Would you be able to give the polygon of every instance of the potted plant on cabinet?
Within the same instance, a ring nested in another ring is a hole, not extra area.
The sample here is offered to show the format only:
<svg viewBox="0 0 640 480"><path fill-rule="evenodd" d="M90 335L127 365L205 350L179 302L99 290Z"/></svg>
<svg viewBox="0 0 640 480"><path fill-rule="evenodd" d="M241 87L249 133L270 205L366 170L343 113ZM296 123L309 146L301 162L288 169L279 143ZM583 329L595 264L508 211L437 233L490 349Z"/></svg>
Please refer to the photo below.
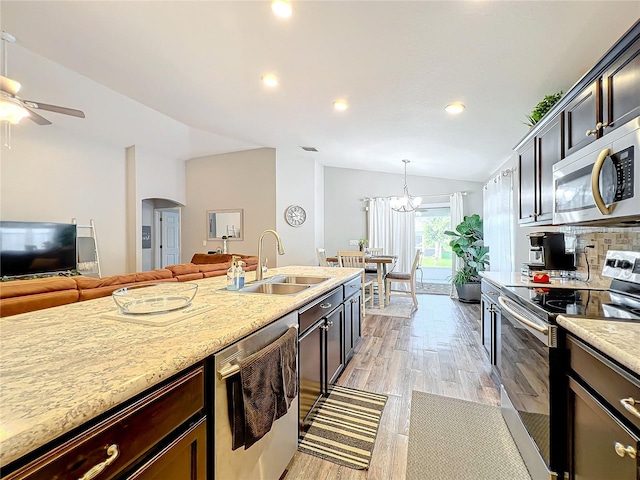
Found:
<svg viewBox="0 0 640 480"><path fill-rule="evenodd" d="M542 118L561 98L564 92L560 91L556 93L551 95L546 95L536 106L529 115L526 116L526 121L522 123L524 123L531 128L542 119Z"/></svg>
<svg viewBox="0 0 640 480"><path fill-rule="evenodd" d="M462 260L463 265L451 278L453 284L455 285L459 300L463 302L476 303L480 302L480 279L479 272L484 271L489 262L488 248L483 243L483 224L478 214L465 216L462 222L455 227L455 231L446 230L445 234L453 238L449 243L455 255Z"/></svg>

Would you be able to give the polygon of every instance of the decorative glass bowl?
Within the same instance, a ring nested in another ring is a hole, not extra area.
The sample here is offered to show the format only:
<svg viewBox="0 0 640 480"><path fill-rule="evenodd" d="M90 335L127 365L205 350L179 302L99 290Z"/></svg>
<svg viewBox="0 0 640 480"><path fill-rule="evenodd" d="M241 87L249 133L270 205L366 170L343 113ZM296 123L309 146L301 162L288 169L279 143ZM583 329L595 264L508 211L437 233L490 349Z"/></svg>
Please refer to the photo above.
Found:
<svg viewBox="0 0 640 480"><path fill-rule="evenodd" d="M168 283L137 285L120 288L112 293L112 297L120 309L122 313L129 314L154 314L167 312L180 309L190 305L198 290L198 285L194 283L184 282Z"/></svg>

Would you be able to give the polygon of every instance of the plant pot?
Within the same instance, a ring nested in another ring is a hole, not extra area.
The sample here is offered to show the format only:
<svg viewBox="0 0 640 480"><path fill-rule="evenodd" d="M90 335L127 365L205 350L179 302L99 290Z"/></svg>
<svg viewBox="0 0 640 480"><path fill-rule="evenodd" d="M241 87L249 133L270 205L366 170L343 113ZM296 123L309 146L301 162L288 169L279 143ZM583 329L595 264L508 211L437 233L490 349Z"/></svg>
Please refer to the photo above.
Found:
<svg viewBox="0 0 640 480"><path fill-rule="evenodd" d="M481 282L471 282L461 285L456 285L456 289L458 296L459 301L466 303L480 303L481 293Z"/></svg>

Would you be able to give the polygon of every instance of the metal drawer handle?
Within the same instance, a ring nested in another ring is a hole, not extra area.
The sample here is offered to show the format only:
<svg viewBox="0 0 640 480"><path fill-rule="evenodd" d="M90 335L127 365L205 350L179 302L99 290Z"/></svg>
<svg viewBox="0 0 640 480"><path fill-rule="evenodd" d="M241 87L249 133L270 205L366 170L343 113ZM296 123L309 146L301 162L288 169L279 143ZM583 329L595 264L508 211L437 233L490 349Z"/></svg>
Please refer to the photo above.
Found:
<svg viewBox="0 0 640 480"><path fill-rule="evenodd" d="M630 458L635 459L637 454L637 453L636 449L631 446L629 446L625 447L624 445L619 442L615 442L614 445L614 449L617 455L621 457L625 457L627 454Z"/></svg>
<svg viewBox="0 0 640 480"><path fill-rule="evenodd" d="M635 416L640 418L640 411L633 405L637 404L635 403L640 404L640 401L635 400L633 397L628 397L630 398L621 399L620 402L624 407L624 408Z"/></svg>
<svg viewBox="0 0 640 480"><path fill-rule="evenodd" d="M327 321L327 327L329 327L333 326L334 322L333 324L333 321Z"/></svg>
<svg viewBox="0 0 640 480"><path fill-rule="evenodd" d="M98 464L93 467L82 476L79 480L89 480L94 478L103 471L117 459L119 455L119 450L117 444L113 444L108 447L106 452L108 456L106 460Z"/></svg>
<svg viewBox="0 0 640 480"><path fill-rule="evenodd" d="M332 307L332 304L330 303L325 303L318 305L323 309L327 309Z"/></svg>
<svg viewBox="0 0 640 480"><path fill-rule="evenodd" d="M520 315L508 306L503 298L504 297L499 297L498 300L501 306L517 320L526 326L539 332L547 336L550 330L546 327L542 327L532 322L524 317Z"/></svg>

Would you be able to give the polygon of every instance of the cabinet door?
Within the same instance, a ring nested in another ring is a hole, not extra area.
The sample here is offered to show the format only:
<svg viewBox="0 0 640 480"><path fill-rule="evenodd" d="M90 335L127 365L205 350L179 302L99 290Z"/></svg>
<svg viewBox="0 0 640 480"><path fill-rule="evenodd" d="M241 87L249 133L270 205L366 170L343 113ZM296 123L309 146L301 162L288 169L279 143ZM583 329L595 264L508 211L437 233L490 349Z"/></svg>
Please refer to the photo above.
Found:
<svg viewBox="0 0 640 480"><path fill-rule="evenodd" d="M639 472L636 458L632 451L638 451L640 440L625 427L595 398L573 379L569 378L569 404L570 420L569 433L570 437L569 448L570 478L584 480L637 480Z"/></svg>
<svg viewBox="0 0 640 480"><path fill-rule="evenodd" d="M599 122L601 117L600 112L601 107L600 94L600 81L598 80L589 86L568 104L565 109L565 155L569 155L591 143L597 138L596 124Z"/></svg>
<svg viewBox="0 0 640 480"><path fill-rule="evenodd" d="M519 152L519 179L520 187L519 224L535 222L536 206L536 188L535 145L535 141L530 141Z"/></svg>
<svg viewBox="0 0 640 480"><path fill-rule="evenodd" d="M623 125L640 114L640 40L637 40L624 55L611 65L603 74L602 80L603 96L603 134Z"/></svg>
<svg viewBox="0 0 640 480"><path fill-rule="evenodd" d="M494 319L493 314L494 306L485 296L481 296L481 342L488 357L490 360L492 357L492 334L493 330L492 325Z"/></svg>
<svg viewBox="0 0 640 480"><path fill-rule="evenodd" d="M553 180L553 165L563 158L563 145L562 138L563 114L561 113L552 118L548 123L538 134L536 138L537 142L537 167L538 169L536 177L537 182L536 203L537 207L536 212L536 222L551 221L553 214L553 193L554 189Z"/></svg>
<svg viewBox="0 0 640 480"><path fill-rule="evenodd" d="M352 335L353 335L353 328L352 324L353 320L353 298L350 298L345 301L344 308L344 351L343 353L345 364L346 365L352 357L354 352L353 346L354 347Z"/></svg>
<svg viewBox="0 0 640 480"><path fill-rule="evenodd" d="M362 304L362 295L360 290L358 293L351 298L352 304L352 323L351 321L352 332L351 336L352 342L351 346L355 351L355 348L361 340Z"/></svg>
<svg viewBox="0 0 640 480"><path fill-rule="evenodd" d="M203 480L207 479L206 436L206 419L203 418L197 423L132 473L128 474L126 478L138 480L161 480L165 479L180 480Z"/></svg>
<svg viewBox="0 0 640 480"><path fill-rule="evenodd" d="M322 380L323 376L322 348L324 347L322 333L325 320L323 319L309 329L299 340L299 388L300 386L299 399L300 427L304 428L307 418L317 401L322 395L325 387Z"/></svg>
<svg viewBox="0 0 640 480"><path fill-rule="evenodd" d="M327 386L334 384L344 368L344 345L343 341L344 323L344 312L343 308L338 308L326 317L325 323L326 339L326 358Z"/></svg>

